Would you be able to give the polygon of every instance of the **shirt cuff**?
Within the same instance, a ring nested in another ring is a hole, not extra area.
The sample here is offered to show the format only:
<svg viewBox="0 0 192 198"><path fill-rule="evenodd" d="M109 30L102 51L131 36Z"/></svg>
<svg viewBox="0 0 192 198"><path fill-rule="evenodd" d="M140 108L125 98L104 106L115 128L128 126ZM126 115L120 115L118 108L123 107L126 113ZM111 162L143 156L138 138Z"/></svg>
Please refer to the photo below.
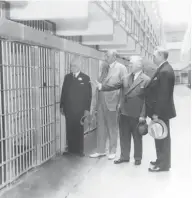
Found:
<svg viewBox="0 0 192 198"><path fill-rule="evenodd" d="M102 88L102 84L99 84L98 88L99 92Z"/></svg>

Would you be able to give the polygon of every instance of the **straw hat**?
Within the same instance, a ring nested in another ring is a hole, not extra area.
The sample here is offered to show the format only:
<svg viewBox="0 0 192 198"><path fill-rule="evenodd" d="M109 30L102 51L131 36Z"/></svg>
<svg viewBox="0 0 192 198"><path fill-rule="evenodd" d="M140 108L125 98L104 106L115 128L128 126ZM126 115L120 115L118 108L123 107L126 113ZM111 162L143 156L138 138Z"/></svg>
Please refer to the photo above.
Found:
<svg viewBox="0 0 192 198"><path fill-rule="evenodd" d="M163 139L167 137L168 133L168 129L166 125L162 120L158 119L159 120L151 120L151 121L148 126L148 133L155 139Z"/></svg>

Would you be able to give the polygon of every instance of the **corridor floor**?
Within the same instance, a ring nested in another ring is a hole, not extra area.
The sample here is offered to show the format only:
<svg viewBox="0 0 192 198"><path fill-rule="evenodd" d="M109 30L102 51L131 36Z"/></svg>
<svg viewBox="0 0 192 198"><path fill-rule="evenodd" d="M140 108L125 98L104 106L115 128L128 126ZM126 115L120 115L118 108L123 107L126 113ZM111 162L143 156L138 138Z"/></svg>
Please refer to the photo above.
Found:
<svg viewBox="0 0 192 198"><path fill-rule="evenodd" d="M149 173L148 170L149 161L155 159L155 153L154 140L148 135L143 138L144 148L144 152L142 165L135 168L133 158L130 163L127 164L115 165L106 158L96 159L72 157L63 157L65 156L57 157L41 167L38 171L28 175L24 181L3 194L0 197L5 198L103 198L107 197L114 198L156 198L181 197L185 198L192 197L191 163L191 129L190 125L191 121L190 116L190 89L184 86L176 86L175 91L175 101L177 113L177 117L171 121L172 153L172 168L170 172L154 173Z"/></svg>

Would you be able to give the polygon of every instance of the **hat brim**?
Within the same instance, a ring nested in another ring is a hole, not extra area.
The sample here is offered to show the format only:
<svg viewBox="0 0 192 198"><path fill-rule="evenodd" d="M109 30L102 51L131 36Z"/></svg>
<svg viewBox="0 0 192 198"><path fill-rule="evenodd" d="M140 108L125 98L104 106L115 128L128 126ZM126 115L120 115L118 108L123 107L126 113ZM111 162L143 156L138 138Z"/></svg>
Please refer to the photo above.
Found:
<svg viewBox="0 0 192 198"><path fill-rule="evenodd" d="M153 120L152 119L148 126L148 133L155 139L163 139L167 137L168 133L168 129L166 123L159 119L155 121ZM155 135L157 134L153 132L153 128L152 128L155 123L156 125L156 123L160 124L162 126L163 132L162 130L162 135Z"/></svg>

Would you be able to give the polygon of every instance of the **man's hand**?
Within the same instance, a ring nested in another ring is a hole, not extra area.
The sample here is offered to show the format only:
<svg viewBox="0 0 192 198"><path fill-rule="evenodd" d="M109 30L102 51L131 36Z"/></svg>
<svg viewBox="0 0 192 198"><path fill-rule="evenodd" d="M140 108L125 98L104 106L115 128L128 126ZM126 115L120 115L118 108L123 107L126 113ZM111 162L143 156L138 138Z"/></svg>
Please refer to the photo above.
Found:
<svg viewBox="0 0 192 198"><path fill-rule="evenodd" d="M153 120L156 121L158 120L158 116L154 114L152 117Z"/></svg>
<svg viewBox="0 0 192 198"><path fill-rule="evenodd" d="M96 113L97 112L96 108L92 108L90 111L91 116L92 115Z"/></svg>
<svg viewBox="0 0 192 198"><path fill-rule="evenodd" d="M139 123L143 123L147 120L143 117L140 117L139 119Z"/></svg>
<svg viewBox="0 0 192 198"><path fill-rule="evenodd" d="M90 112L86 110L84 112L84 116L86 116L90 115Z"/></svg>
<svg viewBox="0 0 192 198"><path fill-rule="evenodd" d="M118 104L116 108L117 112L121 111L120 110L120 104Z"/></svg>
<svg viewBox="0 0 192 198"><path fill-rule="evenodd" d="M99 90L101 90L102 86L103 85L96 80L95 82L96 86L98 89Z"/></svg>
<svg viewBox="0 0 192 198"><path fill-rule="evenodd" d="M63 108L60 108L60 111L62 115L65 115L64 112Z"/></svg>

